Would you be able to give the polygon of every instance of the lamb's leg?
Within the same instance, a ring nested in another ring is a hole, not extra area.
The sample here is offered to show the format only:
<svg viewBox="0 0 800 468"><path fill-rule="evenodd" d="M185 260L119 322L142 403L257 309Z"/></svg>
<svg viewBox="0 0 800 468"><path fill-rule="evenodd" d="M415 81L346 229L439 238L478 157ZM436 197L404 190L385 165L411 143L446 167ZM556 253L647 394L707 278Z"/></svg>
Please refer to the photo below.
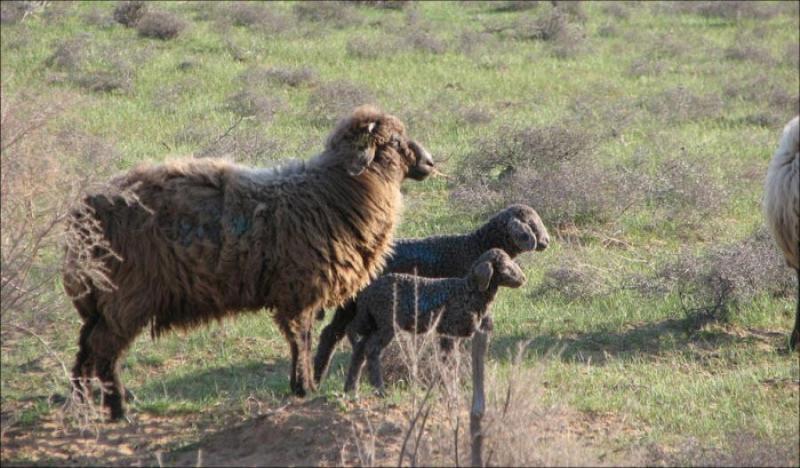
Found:
<svg viewBox="0 0 800 468"><path fill-rule="evenodd" d="M322 331L320 336L317 350L314 360L314 379L315 383L319 383L323 377L327 374L329 367L333 351L336 345L345 335L347 325L354 319L356 312L355 302L349 301L342 306L337 308L331 321Z"/></svg>
<svg viewBox="0 0 800 468"><path fill-rule="evenodd" d="M379 396L385 396L385 391L382 376L381 362L380 360L383 349L390 343L394 336L394 329L387 329L387 330L372 334L365 343L369 376L370 383L374 388Z"/></svg>
<svg viewBox="0 0 800 468"><path fill-rule="evenodd" d="M103 386L104 404L110 411L110 420L115 421L124 417L123 399L124 388L119 377L117 366L120 355L132 340L128 337L123 337L113 333L101 317L94 327L88 339L97 375Z"/></svg>
<svg viewBox="0 0 800 468"><path fill-rule="evenodd" d="M89 338L97 323L98 319L96 316L88 319L81 327L79 338L79 349L76 356L75 364L72 370L72 378L71 382L74 395L81 401L87 399L91 399L91 384L90 380L93 373L94 363L89 342Z"/></svg>
<svg viewBox="0 0 800 468"><path fill-rule="evenodd" d="M350 365L344 388L345 392L357 392L360 375L365 360L366 342L370 335L363 337L354 344Z"/></svg>

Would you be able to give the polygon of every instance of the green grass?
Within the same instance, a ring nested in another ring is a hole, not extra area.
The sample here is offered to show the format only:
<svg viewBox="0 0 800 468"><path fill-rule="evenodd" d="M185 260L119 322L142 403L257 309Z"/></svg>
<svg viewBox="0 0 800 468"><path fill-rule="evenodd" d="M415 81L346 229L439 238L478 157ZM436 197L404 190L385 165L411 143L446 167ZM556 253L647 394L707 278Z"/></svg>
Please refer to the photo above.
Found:
<svg viewBox="0 0 800 468"><path fill-rule="evenodd" d="M620 279L673 257L683 247L699 253L712 246L739 242L761 223L760 201L763 176L780 132L780 124L758 126L741 120L756 113L780 114L775 122L787 122L793 115L768 103L725 94L727 87L759 75L796 100L800 79L796 64L788 60L787 45L798 45L798 10L786 4L761 4L781 12L765 19L745 17L735 20L667 11L661 3L626 6L627 19L606 15L600 2L584 4L587 51L571 57L556 58L549 43L494 34L496 45L477 45L471 53L459 50L461 33L512 22L521 15L536 15L550 6L541 5L529 13L495 12L491 2L424 2L414 6L423 26L407 26L406 11L355 8L363 23L338 29L298 21L284 33L271 34L194 18L198 11L225 6L179 2L158 5L185 18L191 25L177 38L168 42L142 38L119 25L104 29L85 23L82 16L95 8L110 16L115 2L81 2L65 5L59 15L36 14L1 29L3 98L29 92L45 99L71 97L74 101L45 131L94 136L113 145L120 155L113 168L123 170L143 161L196 153L233 124L237 116L224 108L226 98L242 88L237 76L250 67L313 68L318 82L296 88L259 82L259 92L282 98L286 105L267 123L247 119L238 129L253 129L278 142L285 157L306 157L318 150L331 126L316 123L306 105L320 83L345 79L368 89L382 107L409 122L409 133L428 147L444 173L452 173L477 143L505 126L535 126L577 121L579 102L595 110L608 103L620 103L635 115L619 136L598 140L595 151L610 168L646 154L645 169L654 170L662 159L684 153L732 192L719 212L688 228L681 219L664 220L657 206L638 206L608 224L584 226L577 240L556 234L552 249L522 259L529 282L523 289L502 291L493 308L495 326L491 356L505 370L516 341L531 340L526 365L544 365L545 397L585 411L613 412L646 432L637 442L677 446L689 436L717 446L731 433L751 432L771 441L798 436L798 384L770 385L763 382L800 380L797 355L783 351L793 322L794 300L762 294L734 309L730 322L691 329L675 292L653 297L628 289L571 300L555 291L532 295L547 269L563 264L564 255L575 255L605 278ZM122 379L137 396L132 412L171 414L238 411L248 397L276 402L288 396L288 348L267 312L259 312L153 342L143 333L129 352L122 367ZM76 351L79 317L62 299L43 316L3 314L2 411L19 412L18 424L32 426L54 408L31 400L67 390L63 370L37 339L10 328L10 323L45 324L37 329L68 368ZM483 217L456 207L449 199L455 180L436 179L405 185L406 207L398 236L423 236L467 231L482 223ZM129 62L133 70L129 91L93 93L71 82L53 83L45 62L59 44L85 33L92 48L85 70L106 66L103 52ZM347 43L357 35L376 45L401 40L416 27L427 27L449 46L442 55L404 47L387 56L364 60L347 55ZM648 101L678 86L698 96L721 96L723 108L705 115L671 121L671 102L662 116L647 110ZM754 43L773 54L773 65L723 59L722 50L743 42ZM348 356L340 351L320 392L332 399L340 394ZM629 72L632 63L644 57L664 63L661 73L638 76ZM471 106L490 110L493 117L487 124L466 124L459 114ZM178 141L177 134L189 128L204 129L202 142ZM613 117L579 120L592 129L605 129L614 124ZM626 241L626 249L606 248L599 234ZM266 5L295 21L291 2ZM227 48L232 44L245 51L245 62L234 60ZM612 23L617 33L601 37L599 28ZM178 69L183 60L194 63L189 72ZM403 390L390 397L402 402Z"/></svg>

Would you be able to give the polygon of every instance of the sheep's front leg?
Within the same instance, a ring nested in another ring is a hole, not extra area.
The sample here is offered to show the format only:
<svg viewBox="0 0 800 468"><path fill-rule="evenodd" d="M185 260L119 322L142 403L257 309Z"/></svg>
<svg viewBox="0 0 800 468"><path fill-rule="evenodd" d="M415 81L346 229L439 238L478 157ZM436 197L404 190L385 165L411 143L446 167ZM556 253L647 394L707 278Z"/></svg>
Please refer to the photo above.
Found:
<svg viewBox="0 0 800 468"><path fill-rule="evenodd" d="M380 360L383 349L390 343L394 336L394 329L387 329L371 335L365 344L369 377L370 382L380 397L385 396L384 383L382 377L381 361Z"/></svg>
<svg viewBox="0 0 800 468"><path fill-rule="evenodd" d="M314 389L311 373L310 347L311 325L311 320L312 316L310 312L301 315L296 320L280 320L279 325L289 343L291 356L290 387L292 391L296 396L303 397L310 391Z"/></svg>

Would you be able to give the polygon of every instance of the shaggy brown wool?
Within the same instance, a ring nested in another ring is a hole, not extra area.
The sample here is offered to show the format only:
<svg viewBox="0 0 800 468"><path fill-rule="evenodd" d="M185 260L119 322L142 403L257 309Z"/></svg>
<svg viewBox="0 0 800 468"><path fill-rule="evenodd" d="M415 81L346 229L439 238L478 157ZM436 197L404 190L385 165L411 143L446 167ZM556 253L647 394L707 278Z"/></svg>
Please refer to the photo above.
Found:
<svg viewBox="0 0 800 468"><path fill-rule="evenodd" d="M334 129L323 152L312 160L295 162L276 169L251 169L220 160L192 159L138 167L112 181L114 188L134 191L141 203L132 205L112 196L87 196L86 203L92 207L112 248L123 260L108 259L109 276L117 288L109 293L95 288L73 302L84 320L73 377L77 386L94 371L107 388L112 420L123 416L121 384L115 369L120 355L144 328L149 327L154 338L173 328L189 328L242 311L269 308L290 345L292 359L291 388L300 397L313 387L310 371L311 326L315 309L339 305L366 285L384 266L402 204L400 185L405 178L425 179L434 168L429 153L406 136L404 125L397 118L363 105ZM73 297L81 291L68 268L64 270L66 289Z"/></svg>

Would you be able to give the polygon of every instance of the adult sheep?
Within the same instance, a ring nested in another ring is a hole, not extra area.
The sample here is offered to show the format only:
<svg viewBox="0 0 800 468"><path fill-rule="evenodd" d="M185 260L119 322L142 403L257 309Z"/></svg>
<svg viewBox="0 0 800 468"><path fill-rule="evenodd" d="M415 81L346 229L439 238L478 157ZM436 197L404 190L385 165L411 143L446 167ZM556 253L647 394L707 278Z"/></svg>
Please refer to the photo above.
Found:
<svg viewBox="0 0 800 468"><path fill-rule="evenodd" d="M765 185L764 210L766 221L777 245L782 251L789 266L796 270L798 279L798 295L795 325L790 340L790 349L796 349L800 339L800 122L800 117L795 117L785 126L779 145L769 165Z"/></svg>
<svg viewBox="0 0 800 468"><path fill-rule="evenodd" d="M424 180L433 170L433 161L423 147L408 138L402 121L371 106L361 106L339 124L329 137L321 154L307 161L297 161L276 169L251 169L220 160L192 159L139 167L111 181L114 190L134 192L141 204L129 204L120 196L92 195L83 200L94 210L93 218L73 219L71 224L89 230L90 224L99 222L109 245L123 260L105 258L109 279L117 286L111 292L90 284L88 293L81 294L86 283L70 267L78 254L67 249L64 284L83 320L73 377L76 389L95 373L105 388L111 420L123 417L122 388L116 368L120 355L146 326L154 338L173 328L187 329L241 311L271 309L275 320L289 343L292 362L290 380L292 392L301 397L314 387L310 371L311 328L315 309L339 305L366 285L383 267L402 205L401 182L405 179Z"/></svg>

